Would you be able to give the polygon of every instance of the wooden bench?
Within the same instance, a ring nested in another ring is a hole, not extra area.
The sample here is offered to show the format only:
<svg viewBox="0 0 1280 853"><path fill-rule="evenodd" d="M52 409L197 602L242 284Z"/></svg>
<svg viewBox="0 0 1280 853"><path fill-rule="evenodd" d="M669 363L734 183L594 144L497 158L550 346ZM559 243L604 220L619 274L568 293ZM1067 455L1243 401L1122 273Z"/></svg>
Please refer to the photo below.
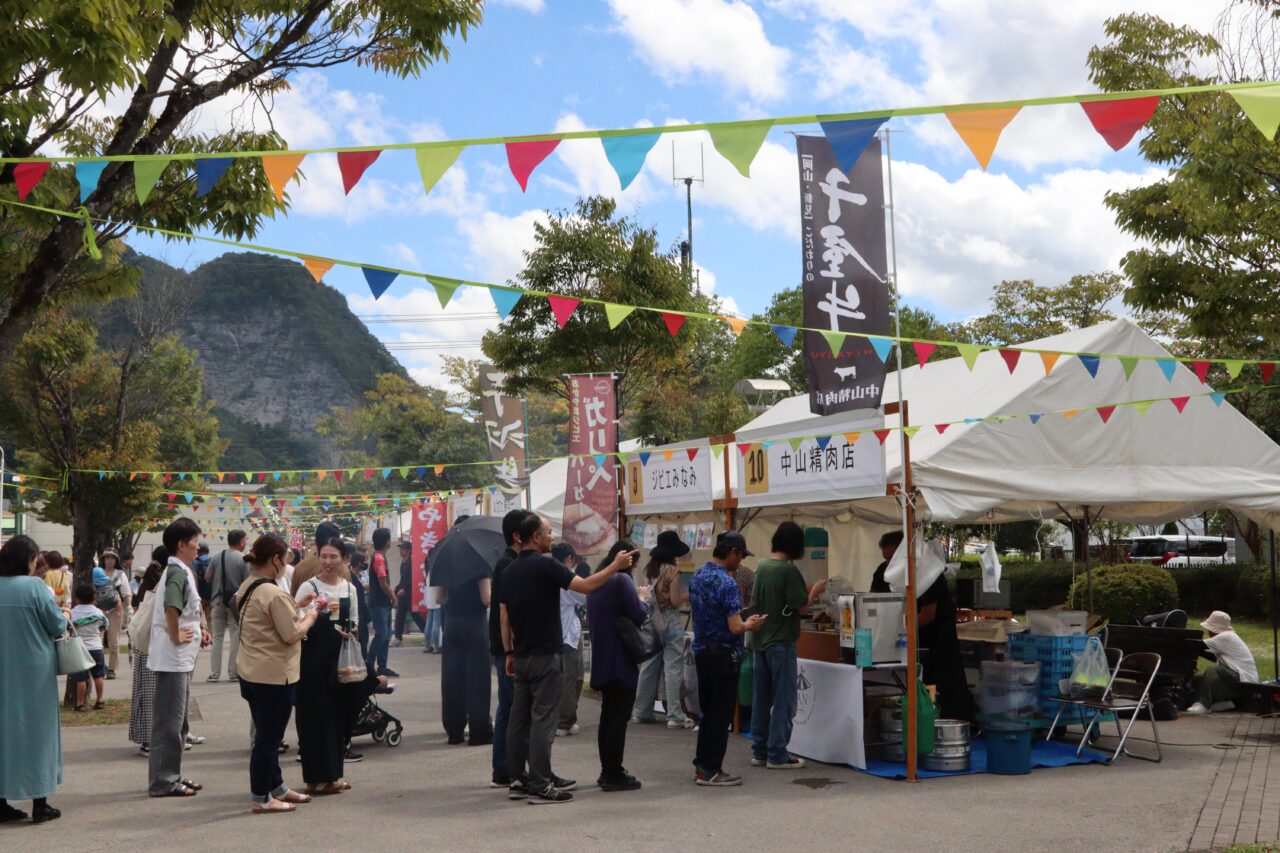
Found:
<svg viewBox="0 0 1280 853"><path fill-rule="evenodd" d="M1181 706L1180 696L1175 695L1195 676L1200 655L1207 650L1201 630L1122 625L1113 624L1107 627L1107 646L1121 650L1126 656L1140 652L1153 652L1161 656L1161 665L1153 690L1153 700L1168 697L1179 710Z"/></svg>

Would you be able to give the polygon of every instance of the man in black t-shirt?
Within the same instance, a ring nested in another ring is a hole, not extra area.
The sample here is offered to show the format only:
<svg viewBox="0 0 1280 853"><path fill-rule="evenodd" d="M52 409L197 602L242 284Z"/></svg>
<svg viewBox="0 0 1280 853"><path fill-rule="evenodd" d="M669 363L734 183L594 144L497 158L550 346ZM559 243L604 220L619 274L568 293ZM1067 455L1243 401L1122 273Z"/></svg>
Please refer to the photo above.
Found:
<svg viewBox="0 0 1280 853"><path fill-rule="evenodd" d="M507 746L507 732L514 691L514 682L507 672L501 625L501 606L496 603L501 601L502 578L506 568L516 559L522 547L519 532L520 525L529 512L523 509L515 509L505 514L502 524L503 537L507 547L494 566L491 583L491 600L494 604L489 611L489 649L497 679L498 698L493 724L492 768L491 788L509 788L512 779L508 771Z"/></svg>
<svg viewBox="0 0 1280 853"><path fill-rule="evenodd" d="M559 605L561 588L588 594L600 588L615 572L632 568L636 552L620 553L614 561L587 579L579 577L548 555L552 542L552 528L537 513L529 513L520 525L519 535L525 549L503 572L499 593L502 638L507 672L514 680L514 694L508 730L508 773L512 780L508 797L537 804L570 802L575 781L556 777L551 770L551 749L557 724L560 693L560 654L563 641ZM527 763L527 777L519 778Z"/></svg>

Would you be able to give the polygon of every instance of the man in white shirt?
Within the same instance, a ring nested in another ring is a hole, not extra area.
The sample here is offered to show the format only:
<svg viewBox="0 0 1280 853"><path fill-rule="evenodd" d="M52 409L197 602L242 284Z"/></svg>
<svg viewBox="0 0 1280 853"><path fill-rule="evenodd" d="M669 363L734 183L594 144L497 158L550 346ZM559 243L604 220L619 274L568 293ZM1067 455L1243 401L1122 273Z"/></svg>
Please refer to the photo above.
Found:
<svg viewBox="0 0 1280 853"><path fill-rule="evenodd" d="M586 595L567 589L560 589L560 615L563 643L561 658L561 694L559 708L559 717L556 735L562 737L579 734L580 729L577 720L577 711L584 680L584 670L581 650L582 638L582 620L580 608L586 608ZM577 567L577 555L568 543L558 543L552 549L552 557L561 563L572 572Z"/></svg>
<svg viewBox="0 0 1280 853"><path fill-rule="evenodd" d="M162 597L153 613L147 665L155 674L149 761L149 795L153 797L193 797L202 787L181 776L181 765L186 732L190 680L199 651L212 643L204 619L195 577L190 567L197 554L201 529L193 520L179 517L165 529L161 540L170 555L163 579L153 593Z"/></svg>
<svg viewBox="0 0 1280 853"><path fill-rule="evenodd" d="M248 576L248 569L241 554L246 549L247 537L243 530L232 530L227 535L227 548L211 560L206 571L206 578L211 584L210 619L212 630L211 669L207 681L218 682L221 676L224 638L229 638L228 671L229 681L238 682L236 663L239 643L239 628L237 612L231 598Z"/></svg>
<svg viewBox="0 0 1280 853"><path fill-rule="evenodd" d="M1216 661L1209 665L1201 676L1199 686L1199 700L1188 709L1188 713L1197 715L1234 710L1240 682L1258 682L1258 676L1256 664L1250 649L1232 628L1230 616L1222 611L1214 611L1200 626L1210 634L1204 641Z"/></svg>

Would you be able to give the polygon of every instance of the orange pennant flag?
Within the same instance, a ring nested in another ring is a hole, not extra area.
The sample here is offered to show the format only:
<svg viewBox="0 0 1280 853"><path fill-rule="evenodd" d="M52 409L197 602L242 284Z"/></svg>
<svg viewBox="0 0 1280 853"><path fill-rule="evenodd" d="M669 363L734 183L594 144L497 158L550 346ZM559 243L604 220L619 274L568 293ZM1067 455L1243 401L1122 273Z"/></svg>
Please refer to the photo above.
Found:
<svg viewBox="0 0 1280 853"><path fill-rule="evenodd" d="M735 337L740 336L748 321L744 318L728 316L722 316L721 319L729 325Z"/></svg>
<svg viewBox="0 0 1280 853"><path fill-rule="evenodd" d="M1060 353L1041 352L1040 356L1043 363L1046 376L1050 373L1053 367L1059 359Z"/></svg>
<svg viewBox="0 0 1280 853"><path fill-rule="evenodd" d="M1079 414L1080 410L1078 409L1070 409L1062 412L1064 420L1068 420L1074 417Z"/></svg>
<svg viewBox="0 0 1280 853"><path fill-rule="evenodd" d="M318 470L314 473L319 481L323 481L327 475L328 472L325 470Z"/></svg>
<svg viewBox="0 0 1280 853"><path fill-rule="evenodd" d="M320 283L329 270L334 266L334 262L315 258L305 257L303 259L304 266L311 274L317 283Z"/></svg>
<svg viewBox="0 0 1280 853"><path fill-rule="evenodd" d="M964 111L946 114L954 129L974 155L983 169L986 170L1001 133L1018 112L1021 107L1010 107L997 109Z"/></svg>
<svg viewBox="0 0 1280 853"><path fill-rule="evenodd" d="M856 444L860 438L861 434L862 433L856 432L845 433L844 437L846 441L846 444L851 445Z"/></svg>
<svg viewBox="0 0 1280 853"><path fill-rule="evenodd" d="M444 470L445 466L443 464L439 464L434 466L434 472L437 476L442 474Z"/></svg>
<svg viewBox="0 0 1280 853"><path fill-rule="evenodd" d="M286 185L296 172L300 164L306 155L302 153L298 154L289 153L272 155L262 157L263 170L276 196L277 200L282 202L284 189Z"/></svg>

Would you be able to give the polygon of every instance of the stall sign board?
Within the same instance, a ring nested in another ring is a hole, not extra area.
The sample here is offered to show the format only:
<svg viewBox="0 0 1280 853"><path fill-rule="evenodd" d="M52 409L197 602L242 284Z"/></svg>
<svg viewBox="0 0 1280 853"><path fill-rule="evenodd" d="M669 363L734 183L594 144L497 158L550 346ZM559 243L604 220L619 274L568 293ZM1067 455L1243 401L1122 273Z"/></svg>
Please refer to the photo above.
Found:
<svg viewBox="0 0 1280 853"><path fill-rule="evenodd" d="M580 556L589 559L602 556L617 539L619 471L615 459L617 448L617 426L614 377L598 375L574 375L568 377L570 422L568 448L569 454L562 535Z"/></svg>
<svg viewBox="0 0 1280 853"><path fill-rule="evenodd" d="M628 514L644 514L711 510L713 503L711 467L711 454L706 447L693 449L676 449L670 453L670 458L662 451L647 452L628 459L626 467L625 507ZM695 455L690 459L691 450Z"/></svg>
<svg viewBox="0 0 1280 853"><path fill-rule="evenodd" d="M815 502L885 495L886 477L883 448L873 435L867 433L851 445L844 436L833 436L822 445L816 439L807 438L796 447L785 438L751 444L746 454L737 454L738 483L742 484L739 506L771 506L799 502Z"/></svg>
<svg viewBox="0 0 1280 853"><path fill-rule="evenodd" d="M504 516L512 510L524 508L524 492L509 494L496 487L490 487L485 494L485 514L491 516Z"/></svg>

